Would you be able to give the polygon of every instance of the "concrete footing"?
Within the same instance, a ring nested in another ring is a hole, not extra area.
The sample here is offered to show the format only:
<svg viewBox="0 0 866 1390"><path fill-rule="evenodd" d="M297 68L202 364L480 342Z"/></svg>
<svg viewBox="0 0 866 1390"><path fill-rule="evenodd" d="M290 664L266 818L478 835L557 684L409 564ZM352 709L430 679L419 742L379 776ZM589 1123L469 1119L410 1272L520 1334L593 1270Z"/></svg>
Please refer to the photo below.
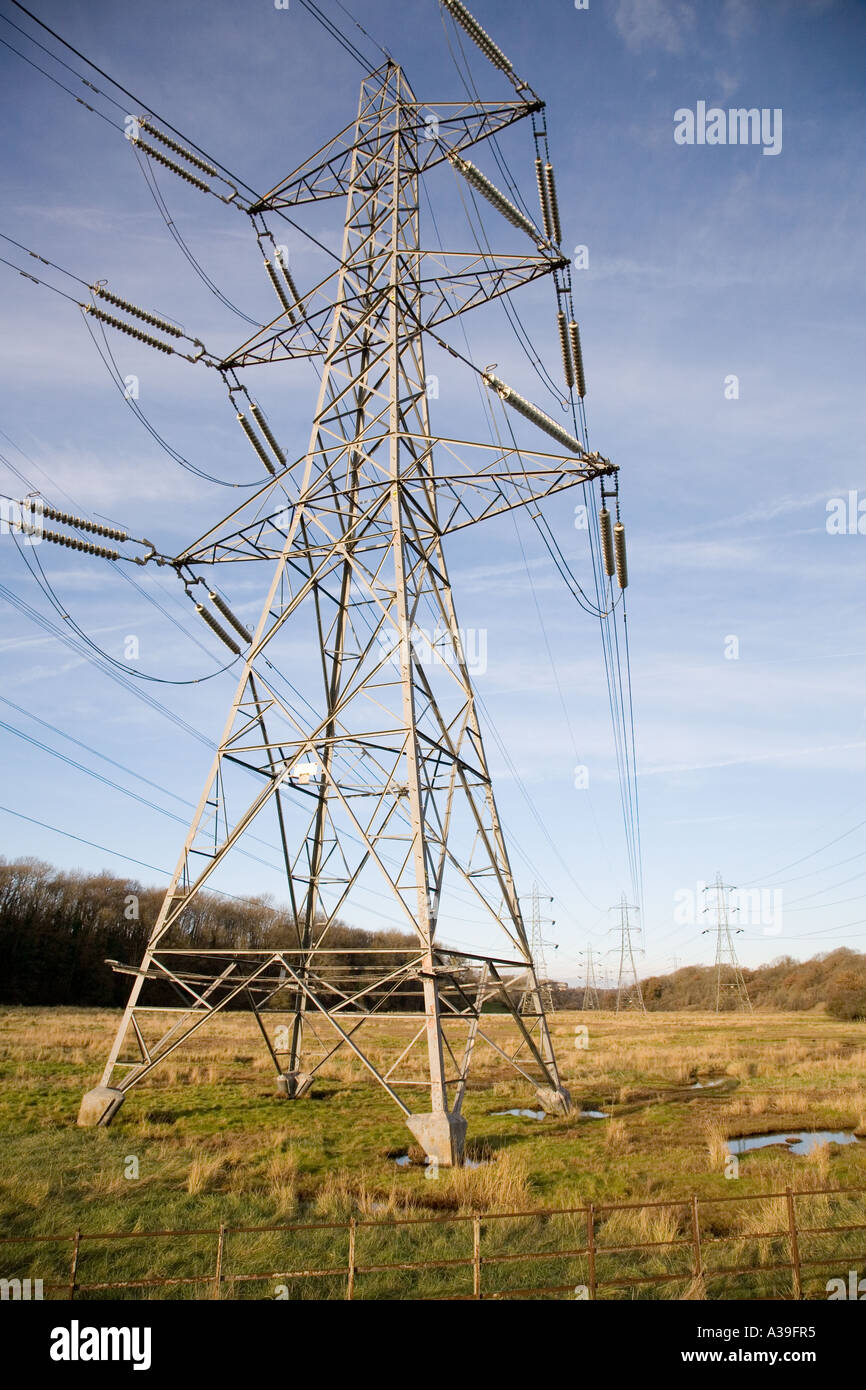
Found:
<svg viewBox="0 0 866 1390"><path fill-rule="evenodd" d="M542 1086L536 1089L536 1093L540 1106L548 1114L565 1116L572 1112L572 1104L569 1091L563 1087L557 1089Z"/></svg>
<svg viewBox="0 0 866 1390"><path fill-rule="evenodd" d="M125 1097L123 1092L112 1087L98 1086L85 1094L82 1099L76 1124L82 1127L108 1126L122 1104Z"/></svg>
<svg viewBox="0 0 866 1390"><path fill-rule="evenodd" d="M467 1122L462 1116L441 1112L413 1114L407 1117L406 1124L427 1155L441 1167L457 1167L462 1165L467 1127Z"/></svg>
<svg viewBox="0 0 866 1390"><path fill-rule="evenodd" d="M307 1093L313 1083L312 1075L299 1071L279 1075L277 1079L277 1090L282 1097L290 1099L298 1099Z"/></svg>

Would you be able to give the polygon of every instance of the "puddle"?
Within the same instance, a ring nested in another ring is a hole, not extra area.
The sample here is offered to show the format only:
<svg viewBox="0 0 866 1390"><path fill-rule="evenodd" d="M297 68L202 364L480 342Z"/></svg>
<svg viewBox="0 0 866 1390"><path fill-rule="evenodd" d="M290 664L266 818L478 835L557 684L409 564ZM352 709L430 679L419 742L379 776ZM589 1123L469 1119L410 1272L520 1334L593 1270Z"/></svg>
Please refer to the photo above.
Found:
<svg viewBox="0 0 866 1390"><path fill-rule="evenodd" d="M413 1163L408 1154L400 1155L395 1161L396 1165L402 1168L409 1168L415 1166L429 1166L431 1161L427 1156L423 1165L419 1163ZM463 1167L467 1169L475 1169L488 1165L488 1161L464 1158Z"/></svg>
<svg viewBox="0 0 866 1390"><path fill-rule="evenodd" d="M702 1082L698 1081L691 1084L690 1089L705 1089L717 1087L723 1084L724 1078Z"/></svg>
<svg viewBox="0 0 866 1390"><path fill-rule="evenodd" d="M837 1143L841 1144L859 1142L852 1131L782 1131L777 1133L730 1138L727 1142L728 1152L737 1155L766 1146L784 1145L794 1154L808 1154L825 1143Z"/></svg>
<svg viewBox="0 0 866 1390"><path fill-rule="evenodd" d="M550 1118L544 1110L514 1108L495 1112L490 1112L492 1116L512 1116L532 1118L538 1121ZM602 1119L610 1118L609 1113L596 1110L579 1110L578 1115L583 1118Z"/></svg>

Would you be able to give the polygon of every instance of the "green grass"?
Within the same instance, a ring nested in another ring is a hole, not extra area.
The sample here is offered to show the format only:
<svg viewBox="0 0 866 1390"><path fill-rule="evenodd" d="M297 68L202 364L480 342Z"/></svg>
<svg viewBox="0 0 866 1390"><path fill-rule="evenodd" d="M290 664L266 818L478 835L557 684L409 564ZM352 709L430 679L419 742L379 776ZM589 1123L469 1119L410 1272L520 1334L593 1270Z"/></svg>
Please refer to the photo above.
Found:
<svg viewBox="0 0 866 1390"><path fill-rule="evenodd" d="M3 1234L31 1237L73 1232L131 1232L360 1219L356 1264L426 1261L426 1270L359 1276L357 1297L409 1297L472 1289L472 1269L434 1270L431 1262L472 1256L471 1221L393 1226L392 1219L684 1198L723 1198L795 1188L866 1187L866 1145L833 1146L805 1158L771 1147L744 1156L735 1182L724 1177L725 1136L797 1129L851 1129L866 1125L866 1029L815 1015L556 1015L555 1038L566 1081L578 1106L611 1110L614 1120L496 1117L491 1111L533 1103L532 1091L488 1047L478 1045L464 1111L469 1122L470 1151L488 1157L484 1167L426 1178L420 1165L398 1170L393 1160L411 1141L397 1108L352 1058L340 1054L325 1067L310 1096L291 1102L279 1099L254 1023L226 1016L131 1093L109 1130L80 1130L74 1125L80 1094L97 1080L117 1016L107 1010L0 1009L0 1224ZM343 1229L228 1236L223 1297L274 1297L278 1281L233 1283L232 1274L345 1266L348 1236ZM215 1236L174 1239L84 1243L79 1272L82 1281L213 1274ZM701 1217L712 1235L747 1234L749 1240L704 1249L707 1267L786 1260L785 1212L778 1202L765 1208L719 1203ZM586 1219L581 1216L485 1222L482 1249L487 1256L586 1246ZM679 1273L677 1283L641 1286L619 1297L683 1297L691 1284L691 1248L655 1245L641 1255L600 1255L598 1278ZM690 1239L689 1213L658 1208L648 1213L603 1213L595 1231L600 1244ZM485 1291L588 1282L586 1257L485 1265ZM69 1244L5 1246L0 1274L68 1280ZM807 1287L815 1291L866 1251L866 1231L857 1236L806 1237L803 1255L840 1257ZM864 1198L802 1200L805 1225L838 1225L866 1220ZM790 1290L790 1275L756 1274L712 1283L712 1295L771 1296ZM345 1276L288 1284L291 1297L345 1296ZM723 1076L724 1086L703 1092L689 1089L694 1076ZM396 1043L401 1025L385 1022L376 1043ZM589 1025L589 1050L574 1047L575 1024ZM208 1285L179 1286L173 1296L210 1296ZM138 1177L124 1176L136 1159Z"/></svg>

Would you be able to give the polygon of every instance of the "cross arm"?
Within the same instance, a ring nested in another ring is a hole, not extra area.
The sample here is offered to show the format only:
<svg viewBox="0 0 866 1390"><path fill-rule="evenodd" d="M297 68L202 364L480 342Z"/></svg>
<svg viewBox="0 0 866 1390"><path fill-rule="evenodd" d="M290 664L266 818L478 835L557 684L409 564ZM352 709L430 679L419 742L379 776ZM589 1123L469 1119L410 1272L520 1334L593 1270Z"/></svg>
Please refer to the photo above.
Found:
<svg viewBox="0 0 866 1390"><path fill-rule="evenodd" d="M517 101L494 103L399 103L400 133L408 149L414 149L415 172L420 173L441 163L451 155L467 149L539 109L542 104ZM382 138L378 124L371 126L370 132L357 140L353 122L250 207L250 213L267 212L346 195L350 186L353 159L356 152L362 157L378 148ZM394 117L387 109L377 113L379 120L386 122Z"/></svg>

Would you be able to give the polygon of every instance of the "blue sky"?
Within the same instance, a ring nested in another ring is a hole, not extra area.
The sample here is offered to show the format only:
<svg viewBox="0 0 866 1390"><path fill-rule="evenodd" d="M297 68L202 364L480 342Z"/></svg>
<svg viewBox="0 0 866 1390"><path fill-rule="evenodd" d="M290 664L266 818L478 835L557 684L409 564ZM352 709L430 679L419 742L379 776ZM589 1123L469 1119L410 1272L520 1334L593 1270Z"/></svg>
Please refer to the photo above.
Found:
<svg viewBox="0 0 866 1390"><path fill-rule="evenodd" d="M631 570L629 599L646 901L646 970L713 958L706 917L678 921L675 910L716 873L783 903L783 923L746 920L737 948L748 965L866 941L864 768L866 748L865 534L829 534L827 504L854 491L866 510L863 464L864 5L841 0L724 0L712 7L683 0L477 2L472 10L546 102L567 247L588 246L589 267L573 274L586 363L591 444L619 464ZM628 885L598 628L571 600L526 520L455 537L448 550L461 624L486 632L487 667L477 687L520 776L517 782L494 741L488 745L521 892L549 891L554 973L576 979L579 950L612 946L610 907ZM145 806L0 726L4 806L106 848L95 848L1 812L2 852L73 866L135 871L106 849L170 870L235 683L230 675L195 686L132 682L200 732L198 739L114 682L3 599L2 692L1 720L152 802ZM285 11L266 1L122 5L43 0L36 13L149 106L257 188L269 188L354 117L361 70L294 0ZM0 454L56 505L123 524L172 554L239 500L239 492L205 483L164 455L118 395L74 305L2 267L4 333L0 339ZM202 285L170 237L123 134L0 47L5 108L3 232L89 281L102 278L131 301L171 315L219 352L252 331ZM125 637L138 636L142 672L192 681L223 662L168 575L143 569L132 576L166 611L159 611L107 565L43 545L38 555L63 606L103 649L122 660ZM121 371L139 376L141 410L180 454L218 477L248 482L258 474L214 375L112 336ZM273 317L273 302L246 219L164 174L158 181L173 220L222 294L258 322ZM401 61L420 101L455 100L463 95L434 1L352 0L352 14ZM675 144L674 112L706 105L782 110L782 149ZM495 305L466 318L471 353L548 411L553 408ZM317 378L299 362L259 394L293 456L305 450ZM475 385L451 359L432 353L427 366L441 378L432 423L444 435L484 427ZM551 285L526 288L516 303L545 363L559 377ZM0 584L62 628L7 535L0 536ZM588 576L586 545L567 496L546 505L552 527L579 576ZM513 174L534 207L533 145L525 121L501 141ZM459 204L444 181L430 187L445 244L469 244ZM302 290L325 274L325 255L289 230L290 264ZM229 891L281 894L278 876L239 860L223 883ZM3 22L0 37L87 98L76 79ZM342 210L335 201L304 220L328 246L338 245ZM508 97L508 81L468 47L481 96ZM268 579L262 571L233 593L239 613L254 621ZM520 238L490 211L484 222L494 247L520 250ZM321 3L375 60L381 56L332 0ZM55 50L56 45L3 0L0 13ZM3 463L0 492L19 497L26 485ZM369 902L346 916L361 926L376 923ZM85 290L55 273L45 278L76 296ZM0 254L39 274L8 241ZM574 788L575 765L588 767L589 789ZM123 108L92 101L122 125ZM725 380L735 374L740 397L726 399ZM476 160L498 182L489 152Z"/></svg>

